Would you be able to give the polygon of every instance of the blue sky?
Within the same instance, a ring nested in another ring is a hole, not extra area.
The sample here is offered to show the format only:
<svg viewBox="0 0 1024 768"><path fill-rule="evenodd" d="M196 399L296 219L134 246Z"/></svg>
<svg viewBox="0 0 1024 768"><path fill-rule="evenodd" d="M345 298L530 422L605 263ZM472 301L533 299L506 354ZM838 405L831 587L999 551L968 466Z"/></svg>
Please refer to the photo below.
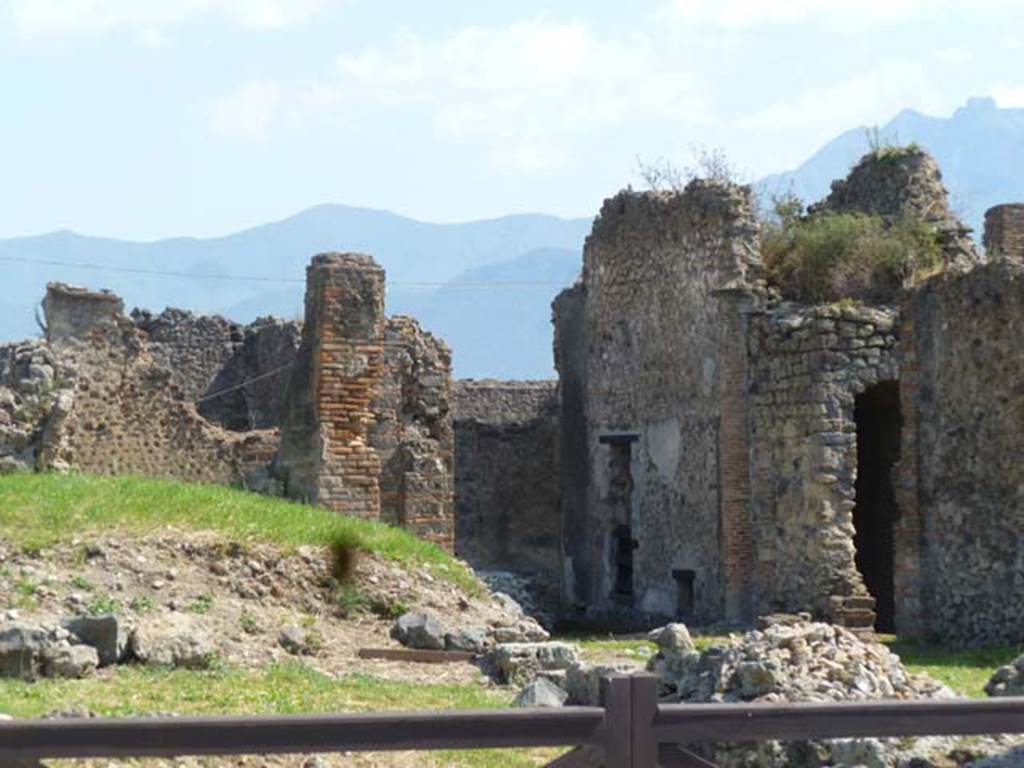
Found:
<svg viewBox="0 0 1024 768"><path fill-rule="evenodd" d="M903 107L946 116L972 95L992 95L1004 106L1024 106L1024 4L1002 0L661 0L638 2L497 0L392 2L361 0L0 0L0 238L64 228L91 234L147 239L175 235L215 236L329 201L387 209L430 221L457 221L533 210L568 216L592 216L603 198L636 179L636 156L689 163L693 146L721 147L749 178L792 167L845 128L886 121Z"/></svg>

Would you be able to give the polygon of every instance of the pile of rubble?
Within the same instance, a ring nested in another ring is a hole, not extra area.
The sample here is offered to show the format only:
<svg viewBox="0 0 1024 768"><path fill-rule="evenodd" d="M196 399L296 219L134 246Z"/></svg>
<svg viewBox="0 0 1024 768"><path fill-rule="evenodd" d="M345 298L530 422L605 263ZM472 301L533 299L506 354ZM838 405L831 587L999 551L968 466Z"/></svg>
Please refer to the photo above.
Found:
<svg viewBox="0 0 1024 768"><path fill-rule="evenodd" d="M651 634L660 651L649 661L649 669L659 676L667 699L684 703L743 702L815 702L875 700L946 699L957 697L949 688L926 676L909 673L898 657L880 643L860 637L844 628L810 621L794 621L770 625L762 630L749 632L729 645L715 646L698 653L685 626L675 623ZM923 737L898 739L863 738L747 744L705 744L687 745L692 752L723 768L819 768L823 766L868 766L872 768L944 768L967 765L990 765L977 760L1005 751L1011 742L1004 738L969 739ZM992 766L1024 765L999 762Z"/></svg>
<svg viewBox="0 0 1024 768"><path fill-rule="evenodd" d="M845 628L822 623L804 622L769 626L763 630L749 632L733 645L712 647L700 654L696 651L685 627L680 624L668 625L655 636L660 652L650 661L649 668L662 679L668 693L685 702L727 702L746 701L769 702L796 701L814 702L883 699L951 698L955 696L949 688L927 677L913 675L906 670L898 657L881 644L864 640Z"/></svg>

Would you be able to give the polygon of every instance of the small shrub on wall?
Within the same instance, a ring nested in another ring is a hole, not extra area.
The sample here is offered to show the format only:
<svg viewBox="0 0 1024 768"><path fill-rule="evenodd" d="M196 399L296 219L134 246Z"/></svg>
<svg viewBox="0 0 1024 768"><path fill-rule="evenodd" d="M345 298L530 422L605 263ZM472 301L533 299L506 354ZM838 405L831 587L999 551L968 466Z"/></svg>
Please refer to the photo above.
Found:
<svg viewBox="0 0 1024 768"><path fill-rule="evenodd" d="M776 202L774 219L764 223L762 230L762 252L770 284L777 288L785 299L809 303L855 300L871 303L890 303L896 301L903 287L940 270L942 265L942 250L938 235L932 225L918 218L907 215L888 221L879 215L827 212L803 215L802 206L796 198L788 197Z"/></svg>

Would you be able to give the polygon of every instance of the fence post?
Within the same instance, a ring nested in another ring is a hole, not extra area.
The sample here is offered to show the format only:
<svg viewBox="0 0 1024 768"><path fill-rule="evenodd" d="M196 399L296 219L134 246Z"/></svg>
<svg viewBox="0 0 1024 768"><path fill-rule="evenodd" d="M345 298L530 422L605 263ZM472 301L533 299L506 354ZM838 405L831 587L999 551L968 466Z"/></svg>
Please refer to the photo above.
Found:
<svg viewBox="0 0 1024 768"><path fill-rule="evenodd" d="M630 677L623 675L614 675L601 680L602 701L605 711L605 742L604 746L605 768L633 768L632 755L632 686Z"/></svg>
<svg viewBox="0 0 1024 768"><path fill-rule="evenodd" d="M632 722L631 730L632 744L632 759L631 768L658 768L658 745L654 738L653 727L658 705L658 677L645 673L636 673L630 678L631 688Z"/></svg>

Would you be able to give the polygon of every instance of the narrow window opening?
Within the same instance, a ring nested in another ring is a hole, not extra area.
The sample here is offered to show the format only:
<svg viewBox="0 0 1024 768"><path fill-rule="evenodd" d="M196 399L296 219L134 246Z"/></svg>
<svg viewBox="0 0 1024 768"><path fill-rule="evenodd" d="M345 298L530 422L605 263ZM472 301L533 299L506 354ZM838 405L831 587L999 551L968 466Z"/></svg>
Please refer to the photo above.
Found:
<svg viewBox="0 0 1024 768"><path fill-rule="evenodd" d="M638 545L633 536L632 513L634 482L632 471L632 449L636 435L611 435L601 437L601 442L609 447L608 484L607 500L610 517L610 527L613 563L612 586L614 596L621 598L631 598L634 593L634 552Z"/></svg>

